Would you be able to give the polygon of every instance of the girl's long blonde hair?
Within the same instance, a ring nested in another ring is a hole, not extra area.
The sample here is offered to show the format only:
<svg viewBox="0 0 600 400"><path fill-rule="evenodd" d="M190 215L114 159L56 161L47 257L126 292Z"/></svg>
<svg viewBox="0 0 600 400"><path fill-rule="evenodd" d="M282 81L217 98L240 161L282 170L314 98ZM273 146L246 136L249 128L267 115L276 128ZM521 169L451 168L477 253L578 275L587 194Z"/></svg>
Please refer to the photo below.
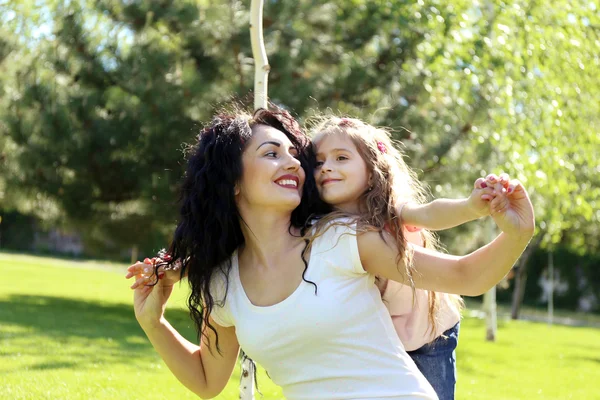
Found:
<svg viewBox="0 0 600 400"><path fill-rule="evenodd" d="M424 184L419 181L417 175L405 162L401 143L393 141L388 129L375 127L354 118L345 118L334 116L323 116L314 118L310 133L314 144L331 135L345 135L351 139L366 164L371 175L370 186L366 192L362 194L359 200L360 215L351 216L337 210L320 219L316 225L315 235L319 236L324 228L341 217L351 217L358 231L374 230L383 233L384 229L393 235L399 254L399 261L404 259L406 280L413 290L413 306L415 288L413 278L414 271L411 254L405 238L401 216L396 213L397 206L406 203L422 204L426 202L428 193ZM434 333L436 325L436 316L439 308L435 292L428 291L430 328ZM437 250L441 249L437 236L428 230L422 230L421 234L425 247ZM451 296L452 301L459 310L463 307L460 296Z"/></svg>

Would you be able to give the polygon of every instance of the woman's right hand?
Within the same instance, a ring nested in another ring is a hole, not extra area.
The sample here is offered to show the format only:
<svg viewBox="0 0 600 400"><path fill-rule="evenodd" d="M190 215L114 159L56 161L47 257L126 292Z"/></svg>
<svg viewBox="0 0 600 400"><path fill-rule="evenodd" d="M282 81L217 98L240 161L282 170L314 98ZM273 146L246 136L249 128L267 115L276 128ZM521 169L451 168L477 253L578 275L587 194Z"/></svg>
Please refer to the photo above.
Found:
<svg viewBox="0 0 600 400"><path fill-rule="evenodd" d="M173 289L173 285L165 285L162 279L160 279L156 285L146 285L138 286L134 291L134 309L136 318L142 327L152 326L159 324L164 314L168 299Z"/></svg>
<svg viewBox="0 0 600 400"><path fill-rule="evenodd" d="M175 281L167 278L167 272L169 272L172 279L179 276L179 271L163 271L159 268L158 277L154 274L153 260L146 259L144 263L138 262L129 267L126 278L130 279L135 277L136 280L131 287L134 291L134 309L136 318L142 327L158 324L163 316L167 301L172 291Z"/></svg>
<svg viewBox="0 0 600 400"><path fill-rule="evenodd" d="M157 278L154 265L163 263L162 259L156 257L152 259L146 258L143 263L139 261L126 268L128 272L124 278L129 279L135 276L137 280L132 284L131 289L135 289L139 286L147 284L152 284L156 282ZM164 266L159 266L156 272L158 273L158 277L168 284L173 285L181 280L180 267L177 263L172 264L178 267L174 268L165 271Z"/></svg>

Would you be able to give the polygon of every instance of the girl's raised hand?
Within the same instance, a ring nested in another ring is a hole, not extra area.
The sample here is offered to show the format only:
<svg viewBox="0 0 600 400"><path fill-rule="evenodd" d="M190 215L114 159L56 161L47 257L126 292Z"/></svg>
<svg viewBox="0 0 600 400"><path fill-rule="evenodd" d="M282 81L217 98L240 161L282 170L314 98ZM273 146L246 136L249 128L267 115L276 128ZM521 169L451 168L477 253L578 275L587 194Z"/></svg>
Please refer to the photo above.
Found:
<svg viewBox="0 0 600 400"><path fill-rule="evenodd" d="M475 181L473 190L471 194L467 200L470 210L479 218L485 216L490 215L490 210L489 203L494 197L493 193L494 189L488 186L484 178L480 178Z"/></svg>

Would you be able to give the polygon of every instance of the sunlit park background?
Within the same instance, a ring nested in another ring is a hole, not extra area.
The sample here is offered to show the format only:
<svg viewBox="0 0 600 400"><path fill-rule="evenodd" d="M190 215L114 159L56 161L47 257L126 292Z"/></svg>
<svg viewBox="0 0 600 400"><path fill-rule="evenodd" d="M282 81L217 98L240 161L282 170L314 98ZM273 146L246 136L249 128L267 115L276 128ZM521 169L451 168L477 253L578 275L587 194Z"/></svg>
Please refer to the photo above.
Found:
<svg viewBox="0 0 600 400"><path fill-rule="evenodd" d="M248 27L250 1L0 0L0 331L0 399L193 399L168 371L136 324L124 271L130 260L144 257L167 245L177 217L176 188L184 166L182 151L218 106L234 98L251 99L254 71ZM395 138L403 142L410 163L430 187L432 198L466 196L475 178L504 171L525 183L536 209L537 229L529 248L498 290L498 330L494 341L487 341L480 299L468 299L458 353L458 399L600 399L600 158L600 5L590 0L522 1L293 1L267 0L264 9L264 35L271 71L269 78L269 99L293 112L301 122L327 108L393 129ZM448 251L462 255L487 242L494 233L488 223L480 220L440 234ZM186 286L175 292L167 316L190 340L195 336L184 306ZM258 380L265 399L281 398L281 393L261 369ZM239 373L237 369L221 399L236 399Z"/></svg>

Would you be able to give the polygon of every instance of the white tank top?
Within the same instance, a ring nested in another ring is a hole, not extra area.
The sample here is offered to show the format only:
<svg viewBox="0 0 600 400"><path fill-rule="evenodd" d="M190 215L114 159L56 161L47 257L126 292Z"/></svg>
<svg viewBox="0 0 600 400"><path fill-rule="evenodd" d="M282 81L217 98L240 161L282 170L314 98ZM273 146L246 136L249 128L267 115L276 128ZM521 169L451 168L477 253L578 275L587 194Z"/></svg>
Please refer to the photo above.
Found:
<svg viewBox="0 0 600 400"><path fill-rule="evenodd" d="M405 351L396 333L389 314L374 283L374 277L364 271L360 261L354 229L343 226L332 226L314 241L305 278L317 284L317 295L313 285L303 281L291 295L280 303L266 307L255 307L246 296L239 277L237 253L233 255L227 295L224 302L214 308L211 315L216 323L225 327L235 326L238 340L245 352L265 369L273 381L281 387L286 398L292 400L325 399L437 399L435 392ZM224 299L225 278L222 274L213 280L212 293L216 301Z"/></svg>

